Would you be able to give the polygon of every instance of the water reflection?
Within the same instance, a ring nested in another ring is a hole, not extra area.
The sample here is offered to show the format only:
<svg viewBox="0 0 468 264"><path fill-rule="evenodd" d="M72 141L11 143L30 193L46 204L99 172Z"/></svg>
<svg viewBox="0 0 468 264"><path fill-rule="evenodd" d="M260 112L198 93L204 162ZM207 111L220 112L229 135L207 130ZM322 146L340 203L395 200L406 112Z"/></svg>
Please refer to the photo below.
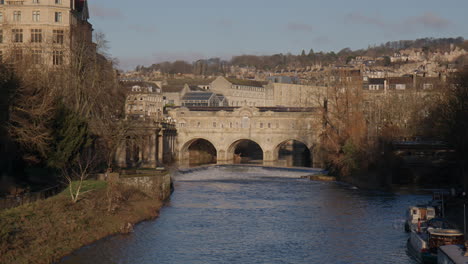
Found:
<svg viewBox="0 0 468 264"><path fill-rule="evenodd" d="M258 168L228 168L224 167L182 174L176 177L175 192L168 206L164 208L159 219L138 225L133 234L109 238L78 251L68 258L64 259L62 263L245 263L413 263L406 253L405 243L408 235L403 231L404 210L409 206L429 199L424 195L397 195L356 190L342 184L316 182L297 178L305 172L270 170Z"/></svg>

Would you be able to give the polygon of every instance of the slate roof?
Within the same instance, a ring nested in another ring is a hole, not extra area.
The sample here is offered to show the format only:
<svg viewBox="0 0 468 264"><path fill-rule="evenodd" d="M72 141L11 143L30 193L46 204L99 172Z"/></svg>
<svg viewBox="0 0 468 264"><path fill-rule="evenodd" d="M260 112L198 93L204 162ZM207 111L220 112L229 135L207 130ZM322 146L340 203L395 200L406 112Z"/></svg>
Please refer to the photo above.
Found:
<svg viewBox="0 0 468 264"><path fill-rule="evenodd" d="M183 96L182 100L191 100L204 101L208 101L213 95L213 93L211 92L188 92Z"/></svg>
<svg viewBox="0 0 468 264"><path fill-rule="evenodd" d="M256 87L264 87L262 86L268 84L268 82L264 82L251 80L246 80L231 78L226 78L229 82L235 85L247 86Z"/></svg>
<svg viewBox="0 0 468 264"><path fill-rule="evenodd" d="M184 84L193 85L209 85L215 79L195 79L188 78L184 79L168 79L167 81L168 85L186 85Z"/></svg>
<svg viewBox="0 0 468 264"><path fill-rule="evenodd" d="M413 83L413 79L410 77L389 77L388 80L389 84L411 84Z"/></svg>
<svg viewBox="0 0 468 264"><path fill-rule="evenodd" d="M384 85L385 81L385 79L383 78L369 78L368 81L369 79L369 84L374 85Z"/></svg>
<svg viewBox="0 0 468 264"><path fill-rule="evenodd" d="M181 85L163 85L162 88L162 92L165 93L176 93L180 92L184 89L184 85L183 84Z"/></svg>

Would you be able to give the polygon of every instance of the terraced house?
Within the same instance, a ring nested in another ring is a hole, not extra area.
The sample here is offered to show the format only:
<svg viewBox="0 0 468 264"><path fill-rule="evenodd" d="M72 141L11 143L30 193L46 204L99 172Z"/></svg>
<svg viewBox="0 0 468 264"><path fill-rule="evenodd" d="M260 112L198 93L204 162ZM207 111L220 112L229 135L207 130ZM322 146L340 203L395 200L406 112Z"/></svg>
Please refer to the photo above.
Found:
<svg viewBox="0 0 468 264"><path fill-rule="evenodd" d="M2 62L9 63L15 63L25 59L28 63L55 66L59 67L67 63L70 53L74 49L78 49L85 50L81 45L86 45L86 49L96 49L92 43L92 25L88 22L89 16L88 6L86 0L0 0L0 58Z"/></svg>

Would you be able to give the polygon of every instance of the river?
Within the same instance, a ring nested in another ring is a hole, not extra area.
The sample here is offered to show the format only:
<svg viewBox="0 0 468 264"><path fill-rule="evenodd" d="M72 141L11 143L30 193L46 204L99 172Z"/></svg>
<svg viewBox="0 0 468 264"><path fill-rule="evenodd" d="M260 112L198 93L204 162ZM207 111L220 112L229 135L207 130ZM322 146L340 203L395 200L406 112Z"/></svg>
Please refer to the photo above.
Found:
<svg viewBox="0 0 468 264"><path fill-rule="evenodd" d="M62 260L63 264L93 263L110 264L191 263L343 263L415 263L406 253L406 241L408 237L403 228L405 210L409 206L429 200L430 195L400 194L361 190L349 185L333 182L317 182L298 178L306 172L245 167L212 167L205 170L197 170L175 176L175 191L158 219L138 224L132 234L113 236L81 249Z"/></svg>

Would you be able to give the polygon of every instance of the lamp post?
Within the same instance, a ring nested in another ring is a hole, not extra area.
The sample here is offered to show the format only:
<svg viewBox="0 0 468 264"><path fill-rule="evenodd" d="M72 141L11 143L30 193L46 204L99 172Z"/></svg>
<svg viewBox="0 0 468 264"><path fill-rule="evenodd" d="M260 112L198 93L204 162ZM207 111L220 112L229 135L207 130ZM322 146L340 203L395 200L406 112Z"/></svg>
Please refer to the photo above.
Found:
<svg viewBox="0 0 468 264"><path fill-rule="evenodd" d="M466 233L467 235L466 230L466 205L465 198L466 194L467 193L463 192L463 199L464 205L463 203L464 213L464 234L466 238Z"/></svg>

